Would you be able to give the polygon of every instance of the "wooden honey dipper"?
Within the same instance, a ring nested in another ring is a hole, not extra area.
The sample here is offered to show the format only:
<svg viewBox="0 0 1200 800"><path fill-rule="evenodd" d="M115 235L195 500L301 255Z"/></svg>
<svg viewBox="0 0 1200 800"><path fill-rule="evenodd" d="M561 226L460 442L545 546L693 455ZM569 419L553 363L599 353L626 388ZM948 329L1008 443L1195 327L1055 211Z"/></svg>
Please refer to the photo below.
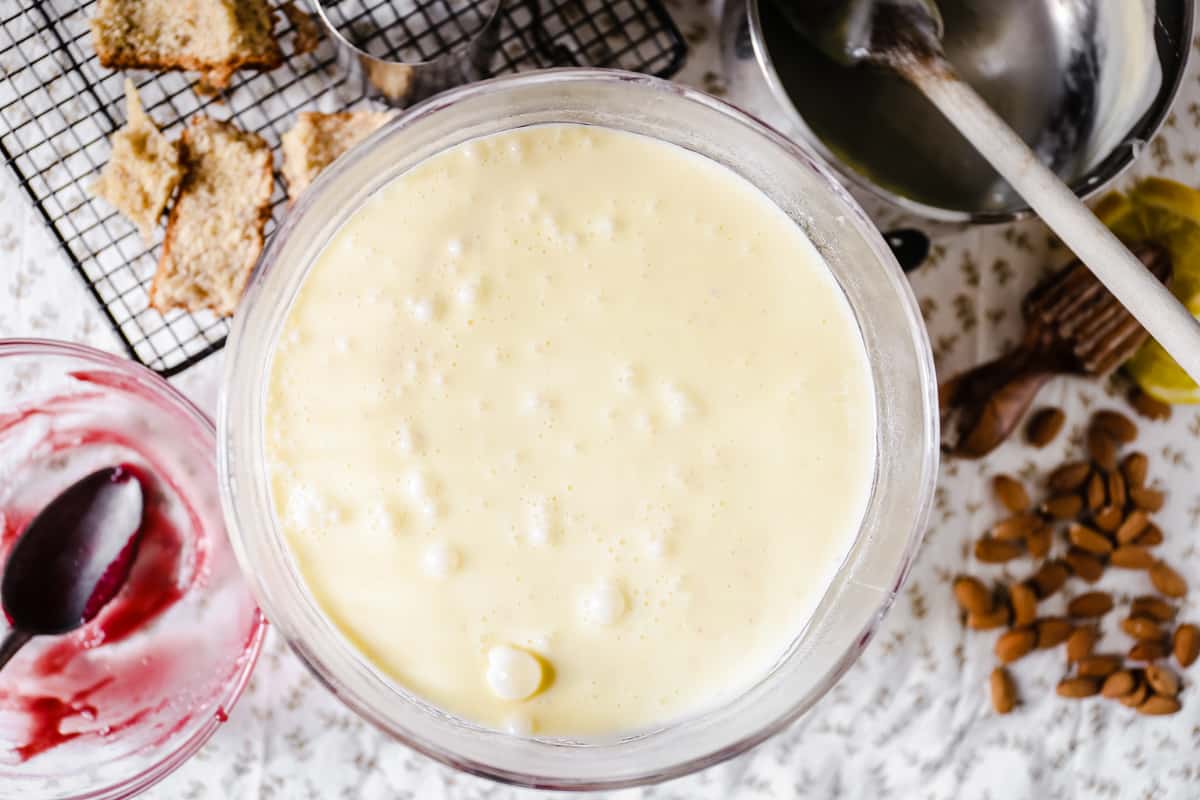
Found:
<svg viewBox="0 0 1200 800"><path fill-rule="evenodd" d="M983 457L1011 435L1039 391L1050 378L1062 374L1104 376L1124 362L1147 340L1149 334L1083 264L1077 259L1036 285L1021 304L1026 327L1021 343L1009 353L952 378L939 387L943 449L950 454L971 458ZM1164 284L1170 277L1171 265L1169 254L1158 245L1147 244L1134 248L1134 255Z"/></svg>

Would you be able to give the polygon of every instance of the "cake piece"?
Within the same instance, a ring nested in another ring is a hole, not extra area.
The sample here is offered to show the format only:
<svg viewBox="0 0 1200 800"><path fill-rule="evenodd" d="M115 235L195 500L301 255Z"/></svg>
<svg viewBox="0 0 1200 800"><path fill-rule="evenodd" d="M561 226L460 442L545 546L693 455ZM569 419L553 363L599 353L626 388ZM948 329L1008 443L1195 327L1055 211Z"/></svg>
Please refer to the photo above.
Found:
<svg viewBox="0 0 1200 800"><path fill-rule="evenodd" d="M111 68L143 68L163 70L190 70L203 72L205 83L219 89L225 88L234 72L242 68L274 69L282 63L282 52L273 34L274 15L268 0L99 0L91 25L95 49L102 65Z"/></svg>
<svg viewBox="0 0 1200 800"><path fill-rule="evenodd" d="M393 115L388 112L357 111L335 113L301 112L295 125L280 138L283 160L282 171L288 186L289 197L293 203L322 170L389 120Z"/></svg>
<svg viewBox="0 0 1200 800"><path fill-rule="evenodd" d="M161 215L183 174L177 146L163 135L145 112L133 81L126 79L125 84L127 111L127 124L111 136L111 155L99 178L89 189L93 194L108 201L139 228L144 240L150 241Z"/></svg>
<svg viewBox="0 0 1200 800"><path fill-rule="evenodd" d="M293 1L289 0L282 5L281 9L288 21L292 24L294 32L293 47L293 55L299 56L315 51L320 44L321 36L321 29L315 18L311 15L298 8Z"/></svg>
<svg viewBox="0 0 1200 800"><path fill-rule="evenodd" d="M181 156L185 171L180 191L170 213L163 250L150 292L150 305L161 311L182 307L193 311L206 308L221 316L232 315L265 243L263 232L269 214L273 182L271 150L261 137L201 114L192 117L181 138Z"/></svg>

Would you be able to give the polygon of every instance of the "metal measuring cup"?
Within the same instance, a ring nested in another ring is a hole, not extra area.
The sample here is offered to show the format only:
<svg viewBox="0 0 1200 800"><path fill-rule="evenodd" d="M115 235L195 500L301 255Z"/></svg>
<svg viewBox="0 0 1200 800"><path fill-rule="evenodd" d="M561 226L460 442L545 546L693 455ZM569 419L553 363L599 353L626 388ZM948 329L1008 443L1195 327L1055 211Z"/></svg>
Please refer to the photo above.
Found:
<svg viewBox="0 0 1200 800"><path fill-rule="evenodd" d="M448 88L488 77L490 61L498 39L500 0L309 0L338 51L338 64L353 81L360 81L367 95L393 106L403 107Z"/></svg>

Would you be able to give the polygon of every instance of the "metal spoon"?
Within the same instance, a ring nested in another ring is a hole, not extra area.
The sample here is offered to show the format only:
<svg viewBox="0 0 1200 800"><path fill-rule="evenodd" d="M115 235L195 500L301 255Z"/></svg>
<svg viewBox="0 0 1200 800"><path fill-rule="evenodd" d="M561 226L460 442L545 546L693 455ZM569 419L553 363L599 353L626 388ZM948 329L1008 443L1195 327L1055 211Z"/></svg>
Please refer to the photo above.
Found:
<svg viewBox="0 0 1200 800"><path fill-rule="evenodd" d="M0 669L35 635L62 635L87 623L115 596L127 579L137 551L144 513L143 486L131 467L117 466L97 471L76 482L56 497L31 521L13 547L5 565L0 590L0 603L13 628L0 644Z"/></svg>
<svg viewBox="0 0 1200 800"><path fill-rule="evenodd" d="M1116 238L967 83L960 80L941 49L942 21L934 0L774 0L794 28L835 61L849 65L866 62L890 68L921 91L1007 181L1194 380L1200 381L1200 323L1140 261Z"/></svg>

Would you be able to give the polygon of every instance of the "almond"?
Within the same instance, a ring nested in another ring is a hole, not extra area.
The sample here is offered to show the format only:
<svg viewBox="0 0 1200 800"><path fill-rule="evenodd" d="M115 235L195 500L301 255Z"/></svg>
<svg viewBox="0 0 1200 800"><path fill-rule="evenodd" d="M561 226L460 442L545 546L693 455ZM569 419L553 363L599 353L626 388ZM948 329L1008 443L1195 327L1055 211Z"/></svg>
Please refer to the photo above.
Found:
<svg viewBox="0 0 1200 800"><path fill-rule="evenodd" d="M1166 715L1173 714L1179 711L1181 706L1177 698L1158 695L1151 695L1139 705L1137 707L1138 712L1145 715Z"/></svg>
<svg viewBox="0 0 1200 800"><path fill-rule="evenodd" d="M1142 570L1151 568L1155 563L1156 559L1149 551L1136 545L1124 545L1115 549L1111 555L1109 562L1111 566L1120 568Z"/></svg>
<svg viewBox="0 0 1200 800"><path fill-rule="evenodd" d="M1049 525L1041 524L1027 536L1025 542L1027 550L1030 556L1040 559L1046 557L1051 549L1053 533L1053 529Z"/></svg>
<svg viewBox="0 0 1200 800"><path fill-rule="evenodd" d="M1126 504L1127 498L1125 481L1119 471L1113 471L1107 475L1107 485L1108 501L1110 505L1119 508L1123 508Z"/></svg>
<svg viewBox="0 0 1200 800"><path fill-rule="evenodd" d="M1135 387L1128 393L1128 402L1141 417L1155 421L1169 420L1172 412L1171 405L1147 393L1139 387Z"/></svg>
<svg viewBox="0 0 1200 800"><path fill-rule="evenodd" d="M982 582L972 576L960 576L953 582L953 593L961 609L969 614L985 615L992 611L994 605L992 593L986 588Z"/></svg>
<svg viewBox="0 0 1200 800"><path fill-rule="evenodd" d="M1040 449L1052 441L1062 429L1066 419L1065 413L1059 408L1047 407L1039 410L1033 414L1026 428L1026 439L1029 444Z"/></svg>
<svg viewBox="0 0 1200 800"><path fill-rule="evenodd" d="M1052 595L1061 588L1069 576L1069 572L1064 562L1057 560L1044 562L1030 580L1036 589L1039 599L1044 599Z"/></svg>
<svg viewBox="0 0 1200 800"><path fill-rule="evenodd" d="M1100 690L1100 683L1095 677L1075 677L1064 679L1058 683L1056 690L1058 695L1065 698L1083 698L1096 695Z"/></svg>
<svg viewBox="0 0 1200 800"><path fill-rule="evenodd" d="M1038 601L1034 589L1023 583L1013 583L1009 589L1009 597L1013 612L1012 623L1013 627L1025 627L1033 624L1036 618Z"/></svg>
<svg viewBox="0 0 1200 800"><path fill-rule="evenodd" d="M1159 640L1143 640L1136 643L1132 646L1128 654L1130 660L1146 662L1152 662L1166 657L1167 651L1165 644Z"/></svg>
<svg viewBox="0 0 1200 800"><path fill-rule="evenodd" d="M1068 639L1073 630L1073 626L1068 620L1061 618L1043 618L1036 621L1036 648L1041 649L1050 649L1060 644Z"/></svg>
<svg viewBox="0 0 1200 800"><path fill-rule="evenodd" d="M1015 513L1027 511L1030 505L1029 495L1021 483L1008 475L1001 474L994 477L992 483L993 492L997 500L1009 511Z"/></svg>
<svg viewBox="0 0 1200 800"><path fill-rule="evenodd" d="M1163 631L1157 622L1147 617L1131 616L1121 622L1122 630L1131 637L1137 640L1160 640L1164 637Z"/></svg>
<svg viewBox="0 0 1200 800"><path fill-rule="evenodd" d="M1049 498L1040 505L1039 510L1044 514L1057 520L1070 520L1076 518L1083 509L1083 499L1077 494L1065 494Z"/></svg>
<svg viewBox="0 0 1200 800"><path fill-rule="evenodd" d="M1115 410L1102 410L1094 414L1089 428L1102 430L1118 443L1127 444L1135 440L1138 433L1137 425L1125 415Z"/></svg>
<svg viewBox="0 0 1200 800"><path fill-rule="evenodd" d="M1093 524L1100 530L1106 533L1111 533L1118 529L1123 520L1123 513L1121 508L1111 504L1103 507L1096 512L1093 517Z"/></svg>
<svg viewBox="0 0 1200 800"><path fill-rule="evenodd" d="M1178 627L1174 633L1173 648L1175 657L1180 666L1186 668L1192 665L1200 654L1200 629L1191 624L1183 624Z"/></svg>
<svg viewBox="0 0 1200 800"><path fill-rule="evenodd" d="M1112 552L1113 546L1110 540L1102 534L1081 524L1075 523L1068 528L1068 537L1071 544L1085 551L1098 555L1106 555Z"/></svg>
<svg viewBox="0 0 1200 800"><path fill-rule="evenodd" d="M1117 450L1117 444L1113 437L1105 430L1093 426L1087 433L1087 447L1089 456L1095 464L1106 472L1114 470L1117 466L1116 454Z"/></svg>
<svg viewBox="0 0 1200 800"><path fill-rule="evenodd" d="M995 645L995 654L1000 661L1006 664L1017 660L1032 651L1037 643L1037 633L1031 628L1021 628L1007 631L998 638Z"/></svg>
<svg viewBox="0 0 1200 800"><path fill-rule="evenodd" d="M1171 622L1175 617L1177 609L1169 603L1156 595L1144 595L1136 598L1132 601L1130 610L1131 616L1146 617L1159 622Z"/></svg>
<svg viewBox="0 0 1200 800"><path fill-rule="evenodd" d="M1064 557L1066 561L1075 575L1089 583L1095 583L1103 574L1105 566L1095 555L1073 546Z"/></svg>
<svg viewBox="0 0 1200 800"><path fill-rule="evenodd" d="M1047 486L1052 492L1059 493L1078 491L1087 482L1092 470L1091 465L1086 462L1079 461L1066 463L1060 466L1050 473L1046 482Z"/></svg>
<svg viewBox="0 0 1200 800"><path fill-rule="evenodd" d="M1082 626L1075 629L1067 641L1066 647L1068 663L1072 664L1091 655L1099 635L1097 628L1093 626Z"/></svg>
<svg viewBox="0 0 1200 800"><path fill-rule="evenodd" d="M1000 714L1006 714L1013 710L1016 703L1016 688L1009 672L1003 667L996 667L991 674L989 682L992 702L996 712Z"/></svg>
<svg viewBox="0 0 1200 800"><path fill-rule="evenodd" d="M1106 482L1102 473L1097 472L1092 474L1086 486L1085 495L1088 510L1095 512L1105 505L1107 499Z"/></svg>
<svg viewBox="0 0 1200 800"><path fill-rule="evenodd" d="M1116 699L1122 704L1128 707L1137 708L1150 694L1149 688L1142 675L1140 670L1134 670L1133 674L1135 682L1135 687L1129 694Z"/></svg>
<svg viewBox="0 0 1200 800"><path fill-rule="evenodd" d="M1120 463L1120 469L1129 490L1142 487L1145 483L1148 471L1148 458L1144 453L1134 452L1127 455Z"/></svg>
<svg viewBox="0 0 1200 800"><path fill-rule="evenodd" d="M1101 688L1101 695L1107 698L1114 699L1126 696L1133 692L1137 685L1137 680L1129 670L1119 670L1106 677Z"/></svg>
<svg viewBox="0 0 1200 800"><path fill-rule="evenodd" d="M1165 497L1163 492L1142 486L1128 491L1130 501L1138 508L1154 513L1160 511L1163 506L1165 501Z"/></svg>
<svg viewBox="0 0 1200 800"><path fill-rule="evenodd" d="M1134 544L1144 547L1151 547L1156 546L1162 543L1164 539L1162 531L1153 521L1134 541Z"/></svg>
<svg viewBox="0 0 1200 800"><path fill-rule="evenodd" d="M966 622L968 628L975 630L990 630L1007 626L1010 619L1010 612L1007 606L998 605L991 611L983 614L969 613Z"/></svg>
<svg viewBox="0 0 1200 800"><path fill-rule="evenodd" d="M1146 513L1142 510L1138 509L1131 512L1121 524L1116 533L1117 541L1122 544L1126 544L1134 541L1149 525L1150 521Z"/></svg>
<svg viewBox="0 0 1200 800"><path fill-rule="evenodd" d="M977 540L974 550L975 558L979 561L985 563L1003 563L1019 556L1023 548L1019 541L997 539L987 537Z"/></svg>
<svg viewBox="0 0 1200 800"><path fill-rule="evenodd" d="M1180 679L1170 668L1155 664L1151 664L1145 668L1145 678L1150 687L1156 694L1169 697L1174 697L1178 694L1180 687Z"/></svg>
<svg viewBox="0 0 1200 800"><path fill-rule="evenodd" d="M1077 596L1068 603L1067 610L1068 615L1072 617L1099 617L1109 612L1113 607L1114 603L1111 595L1107 592L1095 591Z"/></svg>
<svg viewBox="0 0 1200 800"><path fill-rule="evenodd" d="M1104 678L1120 669L1122 665L1122 658L1118 655L1092 655L1079 660L1076 665L1077 674L1082 677Z"/></svg>
<svg viewBox="0 0 1200 800"><path fill-rule="evenodd" d="M991 538L1003 540L1017 540L1024 539L1031 532L1042 525L1042 521L1036 516L1032 514L1023 513L1005 519L993 525L989 532Z"/></svg>
<svg viewBox="0 0 1200 800"><path fill-rule="evenodd" d="M1168 597L1181 598L1187 594L1187 582L1180 574L1164 562L1160 561L1150 568L1149 574L1152 583L1157 590Z"/></svg>

